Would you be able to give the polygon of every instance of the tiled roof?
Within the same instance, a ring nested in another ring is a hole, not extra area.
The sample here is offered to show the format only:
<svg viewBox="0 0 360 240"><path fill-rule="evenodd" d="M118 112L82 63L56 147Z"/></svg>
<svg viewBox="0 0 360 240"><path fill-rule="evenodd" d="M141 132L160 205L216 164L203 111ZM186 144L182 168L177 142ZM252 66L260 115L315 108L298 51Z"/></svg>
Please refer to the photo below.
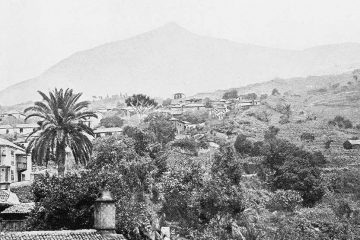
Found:
<svg viewBox="0 0 360 240"><path fill-rule="evenodd" d="M21 203L9 207L5 209L5 210L0 213L0 215L5 214L25 214L30 213L33 208L34 208L35 204L33 203Z"/></svg>
<svg viewBox="0 0 360 240"><path fill-rule="evenodd" d="M0 239L3 240L126 240L122 235L118 234L107 235L105 234L101 234L95 230L64 230L62 231L40 231L18 232L0 232Z"/></svg>
<svg viewBox="0 0 360 240"><path fill-rule="evenodd" d="M37 128L41 127L37 124L33 123L28 123L24 124L18 124L17 123L16 128Z"/></svg>
<svg viewBox="0 0 360 240"><path fill-rule="evenodd" d="M20 147L16 145L8 140L1 138L0 139L0 146L3 145L3 146L7 146L19 149L23 151L25 150Z"/></svg>
<svg viewBox="0 0 360 240"><path fill-rule="evenodd" d="M349 143L353 145L360 145L360 140L348 140Z"/></svg>
<svg viewBox="0 0 360 240"><path fill-rule="evenodd" d="M16 194L12 192L10 192L6 190L0 190L0 205L11 205L18 204L20 203L18 198Z"/></svg>

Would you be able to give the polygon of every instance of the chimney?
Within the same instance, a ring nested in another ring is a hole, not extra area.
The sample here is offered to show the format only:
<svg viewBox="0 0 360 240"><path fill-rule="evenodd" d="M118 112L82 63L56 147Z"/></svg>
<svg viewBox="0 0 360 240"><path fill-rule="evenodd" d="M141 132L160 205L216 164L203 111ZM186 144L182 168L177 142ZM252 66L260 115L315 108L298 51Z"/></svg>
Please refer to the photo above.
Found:
<svg viewBox="0 0 360 240"><path fill-rule="evenodd" d="M96 200L95 202L94 221L94 228L102 234L116 234L115 230L116 228L115 216L116 212L115 201L112 197L110 191L103 191L101 197Z"/></svg>

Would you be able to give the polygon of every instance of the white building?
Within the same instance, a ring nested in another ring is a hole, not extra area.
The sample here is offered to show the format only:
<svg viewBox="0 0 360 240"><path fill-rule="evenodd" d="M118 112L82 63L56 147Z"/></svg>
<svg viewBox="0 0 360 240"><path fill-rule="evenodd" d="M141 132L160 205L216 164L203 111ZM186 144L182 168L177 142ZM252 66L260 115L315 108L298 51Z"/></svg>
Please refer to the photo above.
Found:
<svg viewBox="0 0 360 240"><path fill-rule="evenodd" d="M39 125L38 124L30 123L27 123L23 124L19 124L15 125L14 130L14 132L19 134L24 135L26 136L39 129Z"/></svg>
<svg viewBox="0 0 360 240"><path fill-rule="evenodd" d="M14 133L14 130L12 126L10 125L0 125L0 134L6 135L4 134L10 134Z"/></svg>
<svg viewBox="0 0 360 240"><path fill-rule="evenodd" d="M106 136L110 136L115 134L119 134L122 133L123 129L118 127L113 127L111 128L99 128L95 130L94 131L95 137L97 138Z"/></svg>
<svg viewBox="0 0 360 240"><path fill-rule="evenodd" d="M10 183L24 181L29 181L31 173L32 167L31 156L26 153L24 149L5 139L0 138L0 187L8 186Z"/></svg>

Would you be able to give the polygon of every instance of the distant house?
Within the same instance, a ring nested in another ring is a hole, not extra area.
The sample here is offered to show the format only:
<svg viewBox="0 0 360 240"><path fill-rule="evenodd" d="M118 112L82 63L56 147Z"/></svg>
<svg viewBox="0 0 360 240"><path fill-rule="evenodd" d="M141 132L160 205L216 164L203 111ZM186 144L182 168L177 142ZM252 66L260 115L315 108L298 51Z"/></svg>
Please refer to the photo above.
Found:
<svg viewBox="0 0 360 240"><path fill-rule="evenodd" d="M10 111L12 112L7 112L6 115L8 116L12 116L16 118L17 119L21 120L25 120L26 116L26 115L21 112L17 111Z"/></svg>
<svg viewBox="0 0 360 240"><path fill-rule="evenodd" d="M360 140L348 140L343 143L343 147L346 149L360 149Z"/></svg>
<svg viewBox="0 0 360 240"><path fill-rule="evenodd" d="M30 180L32 165L31 156L26 153L24 149L5 139L0 138L0 185L7 185L13 182L27 181Z"/></svg>
<svg viewBox="0 0 360 240"><path fill-rule="evenodd" d="M173 122L173 124L176 129L177 134L183 134L186 130L195 129L199 127L204 127L206 122L198 124L193 124L189 122L181 120L178 119L173 117L173 118L170 119L171 122Z"/></svg>
<svg viewBox="0 0 360 240"><path fill-rule="evenodd" d="M33 132L34 132L40 128L41 127L37 124L28 123L26 124L19 124L15 125L14 130L15 133L20 133L18 134L26 135L26 136Z"/></svg>
<svg viewBox="0 0 360 240"><path fill-rule="evenodd" d="M224 106L220 106L212 108L209 112L209 117L213 118L217 118L218 120L222 120L225 116L226 114L229 110Z"/></svg>
<svg viewBox="0 0 360 240"><path fill-rule="evenodd" d="M99 108L98 107L97 112L103 113L106 113L112 110L112 108L108 108L102 107L103 108Z"/></svg>
<svg viewBox="0 0 360 240"><path fill-rule="evenodd" d="M237 107L243 108L256 106L260 105L260 101L256 100L240 100L237 104L236 103Z"/></svg>
<svg viewBox="0 0 360 240"><path fill-rule="evenodd" d="M82 123L91 128L95 128L95 127L99 126L100 122L103 117L103 114L99 112L95 112L95 113L97 117L98 118L92 117L88 117L85 119L81 120L81 124Z"/></svg>
<svg viewBox="0 0 360 240"><path fill-rule="evenodd" d="M205 110L206 108L204 104L195 103L191 103L189 104L183 105L183 111L189 111L187 110L196 111Z"/></svg>
<svg viewBox="0 0 360 240"><path fill-rule="evenodd" d="M185 132L187 124L191 124L189 122L183 121L176 118L171 118L170 121L172 121L175 128L176 128L177 134L181 134Z"/></svg>
<svg viewBox="0 0 360 240"><path fill-rule="evenodd" d="M99 128L95 130L94 129L95 137L97 138L107 136L109 136L122 133L123 129L118 127L114 127L112 128Z"/></svg>
<svg viewBox="0 0 360 240"><path fill-rule="evenodd" d="M10 134L14 133L14 130L12 126L10 125L0 125L0 134Z"/></svg>
<svg viewBox="0 0 360 240"><path fill-rule="evenodd" d="M136 114L136 112L133 107L129 107L131 106L127 107L124 107L119 109L118 111L124 115L126 117L130 117Z"/></svg>

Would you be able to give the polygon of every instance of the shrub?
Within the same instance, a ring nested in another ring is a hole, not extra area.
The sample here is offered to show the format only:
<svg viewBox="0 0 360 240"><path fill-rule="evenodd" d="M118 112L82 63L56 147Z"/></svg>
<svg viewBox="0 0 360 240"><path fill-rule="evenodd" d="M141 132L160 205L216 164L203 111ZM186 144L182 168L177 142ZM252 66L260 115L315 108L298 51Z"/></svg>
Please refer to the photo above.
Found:
<svg viewBox="0 0 360 240"><path fill-rule="evenodd" d="M279 92L278 89L274 88L272 91L271 95L276 96L281 94Z"/></svg>
<svg viewBox="0 0 360 240"><path fill-rule="evenodd" d="M331 143L334 141L330 139L331 140L328 140L324 143L325 147L325 149L330 149Z"/></svg>
<svg viewBox="0 0 360 240"><path fill-rule="evenodd" d="M252 152L252 148L253 146L251 141L247 140L247 137L245 135L241 134L239 134L236 139L234 145L235 148L238 153L243 154L250 154Z"/></svg>
<svg viewBox="0 0 360 240"><path fill-rule="evenodd" d="M100 125L107 128L114 127L122 127L124 123L124 120L117 116L109 116L111 117L106 117L101 119L100 121Z"/></svg>
<svg viewBox="0 0 360 240"><path fill-rule="evenodd" d="M181 149L192 154L196 156L198 154L197 151L197 144L195 140L191 138L186 138L182 139L179 139L174 141L171 145L172 147L176 147Z"/></svg>
<svg viewBox="0 0 360 240"><path fill-rule="evenodd" d="M352 128L353 126L352 122L348 119L346 119L343 117L338 115L338 116L335 117L334 120L330 120L328 123L329 125L338 126L340 128L344 128L349 129L347 128Z"/></svg>
<svg viewBox="0 0 360 240"><path fill-rule="evenodd" d="M285 124L290 123L290 122L289 118L284 115L283 115L279 121L280 124Z"/></svg>
<svg viewBox="0 0 360 240"><path fill-rule="evenodd" d="M159 113L150 113L144 120L144 122L148 124L146 130L153 134L155 141L160 144L163 146L174 139L176 130L172 122L170 121L171 115Z"/></svg>
<svg viewBox="0 0 360 240"><path fill-rule="evenodd" d="M347 128L352 128L353 126L351 121L347 119L343 121L343 124L344 128L349 129Z"/></svg>
<svg viewBox="0 0 360 240"><path fill-rule="evenodd" d="M263 165L270 170L267 177L267 181L273 190L281 189L286 190L294 190L299 192L303 199L303 206L312 206L321 199L324 193L323 187L321 184L320 171L318 166L320 166L323 160L319 154L312 154L299 148L293 144L285 140L271 138L266 141L264 145L264 153L265 157Z"/></svg>
<svg viewBox="0 0 360 240"><path fill-rule="evenodd" d="M233 99L238 98L238 95L237 90L234 89L234 90L229 91L224 93L223 97L221 98L226 99Z"/></svg>
<svg viewBox="0 0 360 240"><path fill-rule="evenodd" d="M315 138L314 134L305 132L306 133L302 133L300 137L301 141L309 141L311 142L315 140Z"/></svg>
<svg viewBox="0 0 360 240"><path fill-rule="evenodd" d="M302 202L302 198L300 194L296 191L290 190L277 190L273 196L267 204L267 208L272 211L288 211L293 212L296 208L296 207L300 206Z"/></svg>

